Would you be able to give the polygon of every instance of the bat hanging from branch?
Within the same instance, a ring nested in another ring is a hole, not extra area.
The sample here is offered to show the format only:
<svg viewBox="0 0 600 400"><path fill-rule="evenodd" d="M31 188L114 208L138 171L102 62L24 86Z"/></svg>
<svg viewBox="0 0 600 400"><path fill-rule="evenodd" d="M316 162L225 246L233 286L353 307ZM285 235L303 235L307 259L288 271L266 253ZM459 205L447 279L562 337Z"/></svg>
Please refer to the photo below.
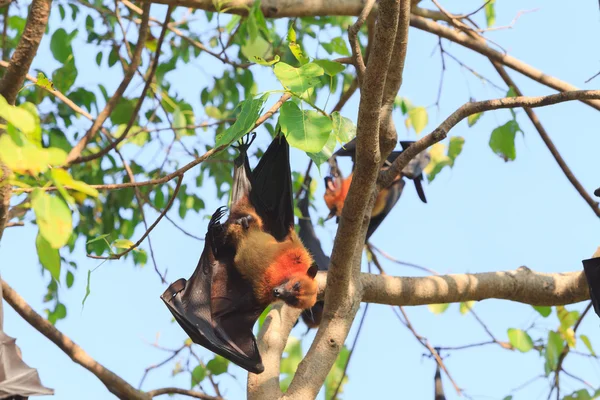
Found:
<svg viewBox="0 0 600 400"><path fill-rule="evenodd" d="M430 158L428 152L422 152L412 159L390 186L381 190L378 194L372 212L366 238L368 240L399 200L405 184L403 177L413 180L418 195L423 203L427 203L422 184L423 178L423 169L429 164ZM356 141L352 140L336 152L329 161L330 167L330 175L325 178L325 189L324 199L330 211L328 219L341 216L343 206L352 180L353 172L346 178L344 178L337 164L336 157L351 156L354 168L356 149ZM395 151L390 154L381 170L387 169L396 158L414 142L410 141L400 141L403 151Z"/></svg>
<svg viewBox="0 0 600 400"><path fill-rule="evenodd" d="M270 303L280 300L295 308L306 309L315 305L318 287L314 279L318 270L316 265L294 230L294 220L291 173L289 159L289 146L284 136L280 135L274 139L253 171L249 167L247 152L252 140L241 143L238 147L240 153L234 163L234 169L230 213L225 222L220 221L227 211L221 206L213 215L209 223L203 252L195 271L189 280L180 279L170 285L161 297L177 321L194 342L226 358L252 373L261 373L264 369L252 329L259 316Z"/></svg>

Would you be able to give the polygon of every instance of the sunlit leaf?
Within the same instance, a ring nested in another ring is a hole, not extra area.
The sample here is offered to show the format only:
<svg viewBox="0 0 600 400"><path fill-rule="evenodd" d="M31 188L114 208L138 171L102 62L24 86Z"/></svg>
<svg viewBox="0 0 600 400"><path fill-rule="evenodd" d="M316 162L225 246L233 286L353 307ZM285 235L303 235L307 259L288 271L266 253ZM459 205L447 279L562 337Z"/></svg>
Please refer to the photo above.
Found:
<svg viewBox="0 0 600 400"><path fill-rule="evenodd" d="M234 124L217 136L217 138L215 146L227 145L238 140L251 131L260 115L261 112L268 95L264 95L257 99L250 99L246 100L241 103L241 110Z"/></svg>
<svg viewBox="0 0 600 400"><path fill-rule="evenodd" d="M2 95L0 95L0 117L20 130L26 135L33 135L36 130L36 120L34 115L26 109L9 105ZM39 121L37 125L39 126Z"/></svg>
<svg viewBox="0 0 600 400"><path fill-rule="evenodd" d="M206 364L206 368L214 375L219 375L224 373L227 372L229 364L229 360L228 360L221 356L217 355L215 355L215 357Z"/></svg>
<svg viewBox="0 0 600 400"><path fill-rule="evenodd" d="M483 112L480 113L472 114L467 117L468 126L471 127L483 116Z"/></svg>
<svg viewBox="0 0 600 400"><path fill-rule="evenodd" d="M310 88L318 85L321 81L317 78L324 74L324 69L316 63L309 63L304 65L299 68L295 68L283 62L278 62L274 68L274 73L283 86L294 93L301 94Z"/></svg>
<svg viewBox="0 0 600 400"><path fill-rule="evenodd" d="M459 310L462 315L463 315L469 312L472 308L476 302L474 301L469 301L465 302L461 302L460 305Z"/></svg>
<svg viewBox="0 0 600 400"><path fill-rule="evenodd" d="M499 156L506 161L514 161L516 158L516 154L515 141L516 133L520 131L520 128L518 124L515 120L511 120L503 125L496 128L492 132L489 143L490 148Z"/></svg>
<svg viewBox="0 0 600 400"><path fill-rule="evenodd" d="M427 306L430 311L435 314L440 314L446 311L450 305L449 303L443 303L441 304L428 304Z"/></svg>
<svg viewBox="0 0 600 400"><path fill-rule="evenodd" d="M60 278L61 261L59 251L51 246L49 242L38 232L36 239L36 248L40 262L45 269L49 271L53 279L58 281Z"/></svg>
<svg viewBox="0 0 600 400"><path fill-rule="evenodd" d="M36 189L32 192L31 199L31 203L36 216L36 221L39 227L41 235L49 242L52 248L57 249L65 245L69 239L72 231L72 217L71 212L64 201L57 197L50 195L40 189Z"/></svg>
<svg viewBox="0 0 600 400"><path fill-rule="evenodd" d="M306 111L299 108L294 102L289 101L284 103L280 110L279 124L290 145L306 152L317 153L321 151L327 142L333 127L331 119L318 112L312 110Z"/></svg>
<svg viewBox="0 0 600 400"><path fill-rule="evenodd" d="M317 64L322 67L325 73L326 74L330 76L334 76L345 70L345 66L343 64L333 61L325 59L322 59L313 61L316 65Z"/></svg>
<svg viewBox="0 0 600 400"><path fill-rule="evenodd" d="M596 354L593 349L590 339L585 335L580 335L580 338L587 348L592 356L596 356Z"/></svg>
<svg viewBox="0 0 600 400"><path fill-rule="evenodd" d="M554 331L549 331L548 338L545 351L545 358L551 371L556 370L560 356L564 348L564 342L560 334Z"/></svg>
<svg viewBox="0 0 600 400"><path fill-rule="evenodd" d="M531 338L528 333L520 329L509 328L507 333L509 341L514 348L524 353L530 351L534 346L533 342Z"/></svg>
<svg viewBox="0 0 600 400"><path fill-rule="evenodd" d="M347 143L356 137L356 130L357 128L353 121L348 118L344 117L337 111L331 114L332 119L333 131L338 141L342 143Z"/></svg>
<svg viewBox="0 0 600 400"><path fill-rule="evenodd" d="M423 107L415 107L408 111L408 120L413 128L417 134L420 134L428 124L428 117L427 110Z"/></svg>
<svg viewBox="0 0 600 400"><path fill-rule="evenodd" d="M551 314L552 310L552 308L548 306L533 306L534 309L541 315L545 318L549 316Z"/></svg>

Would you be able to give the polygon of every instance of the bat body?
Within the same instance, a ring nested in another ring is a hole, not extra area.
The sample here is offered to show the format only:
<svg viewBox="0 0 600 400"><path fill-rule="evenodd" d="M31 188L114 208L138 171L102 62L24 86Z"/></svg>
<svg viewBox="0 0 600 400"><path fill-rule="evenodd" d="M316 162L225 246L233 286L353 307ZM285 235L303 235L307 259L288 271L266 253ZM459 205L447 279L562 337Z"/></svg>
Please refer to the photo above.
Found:
<svg viewBox="0 0 600 400"><path fill-rule="evenodd" d="M298 207L302 215L298 223L300 229L298 234L303 243L311 254L320 271L327 271L329 268L330 258L326 255L322 249L320 241L314 230L309 211L309 194L306 189L298 202ZM302 319L309 329L318 327L322 318L324 305L324 301L319 301L311 308L303 311L301 315ZM310 187L310 176L304 183L306 187Z"/></svg>
<svg viewBox="0 0 600 400"><path fill-rule="evenodd" d="M600 316L600 246L591 258L582 261L584 269L584 271L588 284L590 295L594 309L597 315Z"/></svg>
<svg viewBox="0 0 600 400"><path fill-rule="evenodd" d="M366 238L368 240L399 200L405 184L403 177L413 180L420 200L427 203L422 184L422 172L430 160L429 155L423 152L409 162L400 175L387 187L378 192L372 212ZM356 142L354 139L337 151L330 161L330 176L325 178L326 189L324 199L330 211L328 218L340 217L352 178L352 172L345 180L336 164L335 157L342 156L350 156L355 162ZM381 170L386 170L403 151L394 151L388 157ZM402 141L401 144L404 151L414 142Z"/></svg>
<svg viewBox="0 0 600 400"><path fill-rule="evenodd" d="M240 145L240 155L235 161L232 191L232 207L229 217L221 224L226 207L217 208L209 223L205 241L205 246L196 269L189 280L181 279L171 284L161 297L177 321L194 342L230 360L250 372L261 373L264 369L252 330L256 321L267 305L277 300L282 300L294 307L310 307L315 304L317 287L314 277L317 271L308 252L294 233L294 226L289 147L284 137L276 137L252 172L249 166L246 150L250 143Z"/></svg>

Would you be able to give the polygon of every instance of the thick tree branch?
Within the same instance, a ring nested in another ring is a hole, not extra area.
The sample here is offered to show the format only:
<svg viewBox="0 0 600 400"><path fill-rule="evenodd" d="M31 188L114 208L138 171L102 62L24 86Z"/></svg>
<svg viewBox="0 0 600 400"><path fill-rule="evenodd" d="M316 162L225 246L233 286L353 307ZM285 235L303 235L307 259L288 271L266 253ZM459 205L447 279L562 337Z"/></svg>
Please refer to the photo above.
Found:
<svg viewBox="0 0 600 400"><path fill-rule="evenodd" d="M168 395L179 394L187 396L193 398L204 400L222 400L222 398L208 395L207 394L195 391L178 388L173 387L164 388L160 389L152 390L146 393L152 398L157 397L163 395Z"/></svg>
<svg viewBox="0 0 600 400"><path fill-rule="evenodd" d="M11 58L9 66L4 76L0 82L0 94L6 99L9 104L15 104L17 95L23 84L27 73L36 54L47 25L51 7L51 0L34 0L31 5L26 24L20 40Z"/></svg>
<svg viewBox="0 0 600 400"><path fill-rule="evenodd" d="M138 34L138 38L132 60L122 81L114 93L96 119L90 128L78 143L72 148L67 157L66 164L70 164L78 161L82 152L97 133L108 118L114 109L132 80L140 63L142 51L145 47L146 39L149 28L148 24L149 20L150 7L150 3L144 3L143 10L142 20Z"/></svg>
<svg viewBox="0 0 600 400"><path fill-rule="evenodd" d="M381 173L378 183L378 187L385 187L390 184L393 180L408 163L413 158L419 153L434 144L446 138L449 131L461 121L470 115L482 112L499 109L522 107L527 107L532 108L546 106L568 101L600 99L600 90L579 90L577 91L570 91L546 96L532 97L527 97L523 96L475 102L466 103L453 113L432 132L416 142L403 152L392 164L389 169Z"/></svg>
<svg viewBox="0 0 600 400"><path fill-rule="evenodd" d="M501 272L492 272L472 274L459 274L423 277L396 277L366 274L361 274L361 281L364 289L363 302L393 305L418 305L474 301L486 299L503 299L533 305L542 306L566 305L590 299L586 278L582 271L561 273L541 273L535 272L526 267L521 267L516 270Z"/></svg>
<svg viewBox="0 0 600 400"><path fill-rule="evenodd" d="M357 125L357 140L356 167L334 243L329 270L330 288L325 294L325 305L323 318L314 340L305 358L301 362L285 397L296 399L315 399L347 336L359 306L361 288L358 276L360 269L361 257L368 220L369 210L373 207L375 183L381 162L379 143L380 114L385 86L385 80L393 53L399 22L400 0L382 0L379 5L376 30L364 76L361 82L361 95Z"/></svg>

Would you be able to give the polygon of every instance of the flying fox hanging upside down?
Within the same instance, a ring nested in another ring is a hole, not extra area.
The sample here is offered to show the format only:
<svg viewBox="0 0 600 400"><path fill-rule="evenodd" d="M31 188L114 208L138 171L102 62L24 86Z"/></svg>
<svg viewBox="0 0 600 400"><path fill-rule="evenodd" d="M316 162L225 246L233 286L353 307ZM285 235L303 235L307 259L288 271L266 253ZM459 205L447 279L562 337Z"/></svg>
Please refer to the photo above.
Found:
<svg viewBox="0 0 600 400"><path fill-rule="evenodd" d="M196 269L189 280L181 279L171 284L161 297L180 325L194 342L230 360L250 372L261 373L264 369L252 330L256 321L265 308L274 301L281 300L293 307L304 309L314 306L317 295L317 285L314 279L317 272L317 267L295 232L288 142L281 136L274 139L254 170L250 170L246 152L251 143L251 139L237 147L240 153L235 162L230 215L223 224L220 222L225 213L225 207L218 208L209 222L204 249Z"/></svg>
<svg viewBox="0 0 600 400"><path fill-rule="evenodd" d="M423 177L422 172L429 162L430 158L428 153L422 152L409 162L398 177L386 188L379 191L371 214L371 218L367 232L367 241L392 209L399 199L405 184L403 177L413 180L418 195L422 202L427 203L422 184ZM341 216L344 203L353 177L353 173L344 179L337 165L336 156L350 156L354 164L356 149L356 141L354 140L344 146L334 154L330 160L330 175L325 178L326 189L324 199L330 211L328 219ZM394 151L388 157L381 170L386 170L403 151ZM414 142L410 141L400 141L404 151Z"/></svg>

